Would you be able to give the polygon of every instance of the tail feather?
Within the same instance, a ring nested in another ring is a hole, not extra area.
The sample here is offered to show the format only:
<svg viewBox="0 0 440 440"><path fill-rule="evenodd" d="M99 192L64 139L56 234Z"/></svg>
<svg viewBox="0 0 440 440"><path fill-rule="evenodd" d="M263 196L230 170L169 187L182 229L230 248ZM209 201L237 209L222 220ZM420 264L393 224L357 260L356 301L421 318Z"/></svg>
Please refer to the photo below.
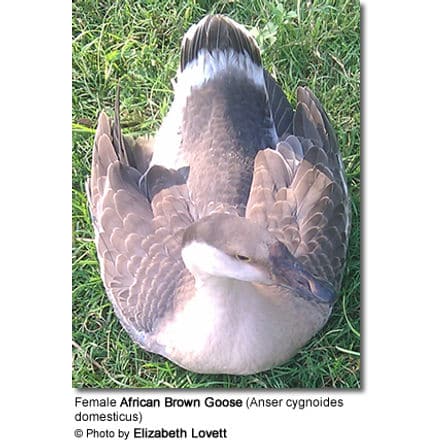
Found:
<svg viewBox="0 0 440 440"><path fill-rule="evenodd" d="M216 50L221 51L233 50L239 54L248 55L256 65L261 66L261 58L259 49L254 39L246 29L241 25L229 18L221 15L208 15L197 24L192 26L186 34L183 40L182 44L180 64L181 72L192 61L196 59L202 49L204 49L211 53Z"/></svg>

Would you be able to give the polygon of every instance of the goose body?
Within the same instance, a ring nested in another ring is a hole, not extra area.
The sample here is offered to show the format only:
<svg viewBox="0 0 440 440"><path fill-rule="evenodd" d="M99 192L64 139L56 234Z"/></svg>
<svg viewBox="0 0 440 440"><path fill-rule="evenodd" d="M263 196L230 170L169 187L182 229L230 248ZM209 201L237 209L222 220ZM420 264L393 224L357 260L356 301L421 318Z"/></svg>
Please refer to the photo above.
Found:
<svg viewBox="0 0 440 440"><path fill-rule="evenodd" d="M318 99L307 88L298 88L296 112L290 105L280 88L263 68L257 44L244 28L227 17L216 15L206 17L188 31L183 40L174 101L155 139L134 141L121 135L117 108L114 124L102 113L98 121L88 193L103 281L118 318L133 340L148 351L158 353L189 370L206 373L249 374L269 369L289 359L326 323L340 287L345 263L350 221L349 198L341 159L333 129Z"/></svg>

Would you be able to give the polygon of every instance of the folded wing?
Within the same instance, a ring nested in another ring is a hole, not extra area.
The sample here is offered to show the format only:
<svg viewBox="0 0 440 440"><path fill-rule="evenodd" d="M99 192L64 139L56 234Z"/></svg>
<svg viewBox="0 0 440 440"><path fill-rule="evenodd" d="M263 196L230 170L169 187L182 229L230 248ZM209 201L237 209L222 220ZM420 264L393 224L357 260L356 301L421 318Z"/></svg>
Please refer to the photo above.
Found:
<svg viewBox="0 0 440 440"><path fill-rule="evenodd" d="M245 216L254 221L264 224L315 276L323 278L339 289L344 269L350 225L350 202L342 163L335 135L327 116L317 98L306 88L299 88L297 94L297 106L293 120L293 134L277 144L276 150L268 149L259 152L255 161L253 181Z"/></svg>
<svg viewBox="0 0 440 440"><path fill-rule="evenodd" d="M173 311L176 297L180 292L182 283L191 283L192 277L186 269L180 255L180 245L182 232L192 221L187 190L184 179L174 171L159 167L152 167L145 177L151 155L151 141L145 138L136 141L122 137L119 124L117 111L113 127L104 112L99 119L93 152L91 176L87 183L88 200L95 230L97 250L102 276L107 293L122 324L135 341L150 351L162 352L152 337L160 321Z"/></svg>

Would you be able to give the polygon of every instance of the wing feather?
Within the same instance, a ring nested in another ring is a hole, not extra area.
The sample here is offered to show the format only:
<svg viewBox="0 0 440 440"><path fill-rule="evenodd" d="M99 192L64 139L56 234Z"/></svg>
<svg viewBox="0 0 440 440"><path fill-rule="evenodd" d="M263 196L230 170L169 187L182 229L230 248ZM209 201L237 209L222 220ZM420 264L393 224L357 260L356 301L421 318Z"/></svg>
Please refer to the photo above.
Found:
<svg viewBox="0 0 440 440"><path fill-rule="evenodd" d="M278 136L282 139L293 133L293 125L294 113L293 109L282 90L268 72L264 69L264 76L268 99L276 129Z"/></svg>
<svg viewBox="0 0 440 440"><path fill-rule="evenodd" d="M103 112L99 117L92 160L92 172L87 184L87 193L96 236L96 247L105 288L121 323L135 341L148 350L160 353L162 348L154 342L153 332L162 318L173 311L175 298L181 293L182 282L192 282L180 256L181 237L185 228L193 221L189 205L189 198L185 183L181 179L176 183L176 176L171 173L172 181L168 183L162 172L160 186L154 176L149 177L147 186L142 177L148 168L152 153L150 140L146 138L135 140L121 136L118 116L113 125ZM160 190L154 191L151 202L148 197L149 184Z"/></svg>
<svg viewBox="0 0 440 440"><path fill-rule="evenodd" d="M298 103L293 118L293 133L277 145L276 150L267 149L259 152L255 159L253 180L245 217L265 225L313 274L329 281L338 289L342 279L347 249L350 224L350 205L343 167L335 135L328 118L316 97L307 88L298 88Z"/></svg>

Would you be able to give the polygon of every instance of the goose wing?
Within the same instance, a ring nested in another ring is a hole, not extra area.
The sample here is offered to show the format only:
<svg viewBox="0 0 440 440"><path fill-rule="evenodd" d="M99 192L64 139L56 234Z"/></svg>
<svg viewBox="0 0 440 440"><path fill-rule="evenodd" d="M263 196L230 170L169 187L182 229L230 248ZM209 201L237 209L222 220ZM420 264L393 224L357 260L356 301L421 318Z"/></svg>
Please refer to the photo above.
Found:
<svg viewBox="0 0 440 440"><path fill-rule="evenodd" d="M267 149L259 152L255 160L253 180L246 211L247 218L265 225L315 276L323 278L339 289L344 269L350 225L350 202L342 163L334 131L324 110L316 97L306 88L299 88L297 92L297 105L293 120L292 135L278 143L275 150Z"/></svg>
<svg viewBox="0 0 440 440"><path fill-rule="evenodd" d="M143 177L151 158L151 141L145 138L136 141L122 137L117 110L113 126L105 113L100 114L94 145L91 176L87 183L88 201L95 231L97 252L104 286L121 323L135 341L148 350L160 353L161 349L154 341L154 333L160 323L174 308L176 298L180 293L182 284L192 282L192 277L186 269L180 255L181 236L185 228L193 221L190 211L188 194L184 179L178 172L160 167L152 167L147 176Z"/></svg>

